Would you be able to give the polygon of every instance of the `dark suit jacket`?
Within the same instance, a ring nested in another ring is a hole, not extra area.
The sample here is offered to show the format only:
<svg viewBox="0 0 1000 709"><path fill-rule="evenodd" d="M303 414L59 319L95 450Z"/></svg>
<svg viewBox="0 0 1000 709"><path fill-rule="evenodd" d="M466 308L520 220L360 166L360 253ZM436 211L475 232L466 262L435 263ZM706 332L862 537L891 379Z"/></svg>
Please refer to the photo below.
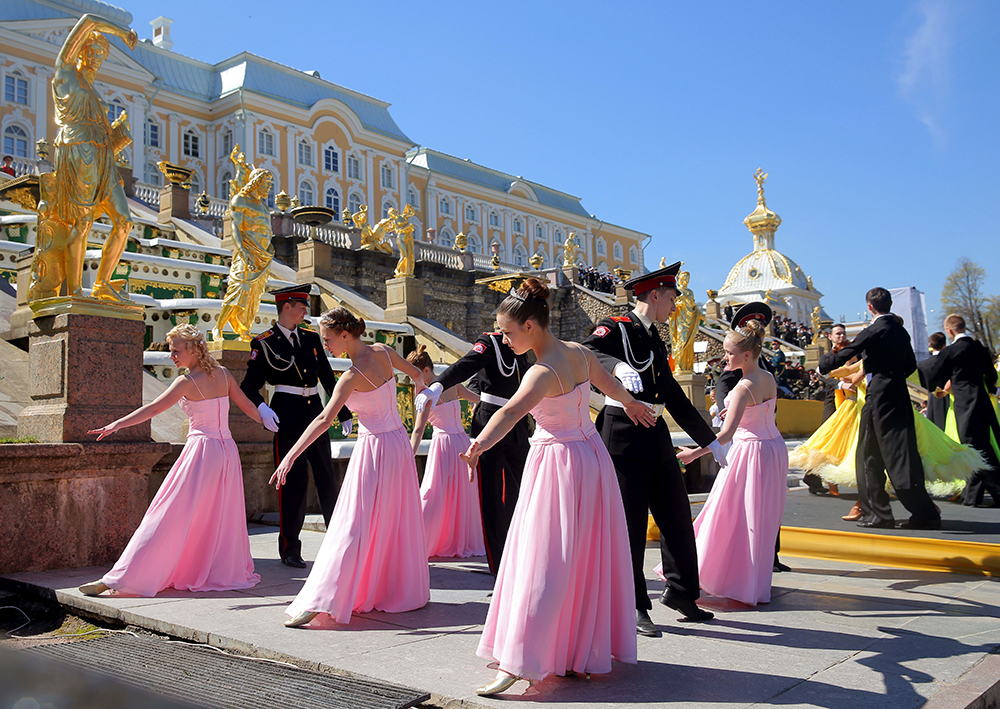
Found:
<svg viewBox="0 0 1000 709"><path fill-rule="evenodd" d="M934 390L945 385L948 379L943 380L931 376L931 371L940 355L940 354L929 357L918 363L917 368L921 386L928 389L927 418L942 430L945 428L947 415L949 408L949 397L937 397L933 395Z"/></svg>
<svg viewBox="0 0 1000 709"><path fill-rule="evenodd" d="M594 332L582 343L595 353L604 368L613 374L615 366L620 362L626 362L640 373L644 392L634 395L636 399L652 404L663 404L676 423L688 433L699 446L706 446L716 438L712 429L688 399L683 390L673 377L669 366L665 345L658 337L654 338L633 311L627 316L607 318L600 321ZM672 453L669 431L661 417L652 429L634 425L621 408L604 406L598 418L597 426L611 455L631 457L640 460L656 461Z"/></svg>
<svg viewBox="0 0 1000 709"><path fill-rule="evenodd" d="M980 450L985 450L979 446L989 446L989 430L993 430L995 436L1000 442L1000 428L988 394L996 389L998 376L988 350L976 340L970 337L960 337L935 357L929 373L933 381L950 381L955 403L956 422L961 440Z"/></svg>

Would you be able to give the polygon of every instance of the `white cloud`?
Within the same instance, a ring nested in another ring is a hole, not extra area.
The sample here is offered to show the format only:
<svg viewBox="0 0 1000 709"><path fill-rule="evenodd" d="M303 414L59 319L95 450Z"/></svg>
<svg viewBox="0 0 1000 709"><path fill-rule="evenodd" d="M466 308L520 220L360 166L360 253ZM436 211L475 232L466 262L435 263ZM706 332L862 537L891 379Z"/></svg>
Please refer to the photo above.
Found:
<svg viewBox="0 0 1000 709"><path fill-rule="evenodd" d="M941 148L947 141L947 137L937 115L943 95L948 87L948 57L951 41L951 17L946 0L920 0L914 9L921 17L920 27L908 38L903 54L903 68L897 79L899 95L914 106L918 120L925 124L936 143Z"/></svg>

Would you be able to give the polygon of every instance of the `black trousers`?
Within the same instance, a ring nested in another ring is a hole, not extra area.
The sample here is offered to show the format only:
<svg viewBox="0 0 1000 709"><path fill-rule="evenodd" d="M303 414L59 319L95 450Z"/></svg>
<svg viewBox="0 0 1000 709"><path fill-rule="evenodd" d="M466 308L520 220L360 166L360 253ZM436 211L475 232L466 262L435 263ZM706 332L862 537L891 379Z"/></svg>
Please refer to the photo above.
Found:
<svg viewBox="0 0 1000 709"><path fill-rule="evenodd" d="M339 494L339 481L334 472L329 437L324 434L308 447L304 453L296 459L279 494L279 528L278 549L281 559L301 555L300 533L305 519L309 469L311 469L322 513L328 526ZM279 431L275 434L273 450L275 467L280 463L286 453L291 449L308 426L322 411L322 403L318 396L307 397L291 394L275 393L270 404L279 419Z"/></svg>
<svg viewBox="0 0 1000 709"><path fill-rule="evenodd" d="M959 426L959 437L962 442L981 453L987 464L987 469L977 471L971 475L967 482L963 497L963 504L968 505L979 505L983 503L985 493L989 492L993 500L993 504L1000 506L1000 462L993 447L990 434L991 428L987 417L992 416L992 411L988 411L973 425Z"/></svg>
<svg viewBox="0 0 1000 709"><path fill-rule="evenodd" d="M490 570L495 576L499 566L512 517L517 503L523 470L528 451L529 423L526 416L499 442L481 455L477 472L486 552ZM489 419L500 407L486 404L478 406L470 430L473 437L482 431Z"/></svg>
<svg viewBox="0 0 1000 709"><path fill-rule="evenodd" d="M926 522L940 520L940 513L936 510L924 484L924 472L918 451L912 409L908 402L893 409L880 408L869 400L862 409L856 458L856 469L860 506L864 520L893 521L889 495L885 488L887 474L895 490L896 497L911 514L911 522Z"/></svg>

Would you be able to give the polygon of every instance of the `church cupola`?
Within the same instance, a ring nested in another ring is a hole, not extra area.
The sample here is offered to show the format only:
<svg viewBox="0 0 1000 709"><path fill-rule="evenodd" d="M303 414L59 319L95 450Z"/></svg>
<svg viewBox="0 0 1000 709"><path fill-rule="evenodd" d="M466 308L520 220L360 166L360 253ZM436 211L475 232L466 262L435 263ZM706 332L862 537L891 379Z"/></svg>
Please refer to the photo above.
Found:
<svg viewBox="0 0 1000 709"><path fill-rule="evenodd" d="M764 193L764 183L769 175L758 168L754 176L756 180L758 196L757 205L753 212L746 217L743 222L753 235L753 247L754 251L774 249L774 234L782 220L776 213L767 208Z"/></svg>

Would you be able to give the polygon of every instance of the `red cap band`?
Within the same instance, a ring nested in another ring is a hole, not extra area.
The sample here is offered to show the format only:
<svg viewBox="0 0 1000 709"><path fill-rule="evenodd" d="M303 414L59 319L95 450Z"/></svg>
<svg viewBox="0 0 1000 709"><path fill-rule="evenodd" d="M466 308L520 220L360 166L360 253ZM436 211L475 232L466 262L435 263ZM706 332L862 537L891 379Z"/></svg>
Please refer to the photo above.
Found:
<svg viewBox="0 0 1000 709"><path fill-rule="evenodd" d="M636 296L660 287L667 287L676 288L676 280L675 276L663 276L636 283L632 288L633 292Z"/></svg>
<svg viewBox="0 0 1000 709"><path fill-rule="evenodd" d="M285 302L291 300L299 300L307 303L309 297L307 293L299 292L290 292L288 293L279 293L275 294L275 302L278 303Z"/></svg>

